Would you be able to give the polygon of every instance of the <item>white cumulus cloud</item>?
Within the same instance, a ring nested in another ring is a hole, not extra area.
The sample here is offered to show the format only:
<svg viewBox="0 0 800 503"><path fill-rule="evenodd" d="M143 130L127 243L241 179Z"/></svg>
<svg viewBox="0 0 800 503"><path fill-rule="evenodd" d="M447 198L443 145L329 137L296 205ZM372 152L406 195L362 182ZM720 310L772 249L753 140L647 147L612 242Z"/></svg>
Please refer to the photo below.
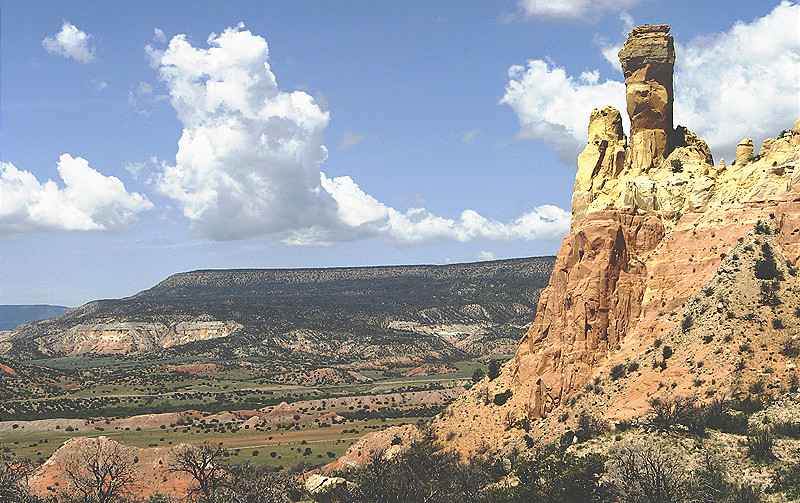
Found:
<svg viewBox="0 0 800 503"><path fill-rule="evenodd" d="M510 79L500 103L509 105L516 112L521 128L518 137L543 139L553 144L564 162L571 163L584 147L586 142L590 112L595 108L610 104L625 112L625 88L624 83L608 80L600 84L598 72L585 72L577 78L567 75L565 70L550 62L539 60L529 60L526 66L516 65L511 67L508 72Z"/></svg>
<svg viewBox="0 0 800 503"><path fill-rule="evenodd" d="M47 37L42 40L42 45L48 52L72 58L82 63L87 64L95 60L95 48L89 44L92 36L80 30L72 24L65 21L62 26L61 30L53 37Z"/></svg>
<svg viewBox="0 0 800 503"><path fill-rule="evenodd" d="M784 1L765 16L748 23L738 22L727 32L696 38L684 46L677 45L678 56L674 80L676 100L675 107L675 121L688 127L708 142L713 151L727 156L729 162L739 140L745 137L757 137L773 136L783 129L789 129L800 114L800 8L800 4Z"/></svg>
<svg viewBox="0 0 800 503"><path fill-rule="evenodd" d="M435 215L422 208L414 208L401 212L382 203L366 193L348 176L329 179L322 173L322 186L337 201L339 219L362 236L376 236L400 246L413 245L431 241L497 241L558 239L567 233L572 214L551 204L540 206L508 223L503 223L486 218L472 210L464 210L457 221Z"/></svg>
<svg viewBox="0 0 800 503"><path fill-rule="evenodd" d="M402 212L383 204L365 192L347 175L330 179L319 169L329 154L322 137L330 117L313 97L302 91L287 92L280 90L268 62L268 42L239 26L208 37L208 49L193 47L183 35L175 36L164 51L147 47L147 53L169 90L170 100L184 126L174 165L163 163L155 181L159 191L178 202L197 234L215 240L238 239L269 236L294 245L321 245L362 238L381 239L401 246L447 240L465 241L478 240L549 239L562 237L568 231L570 214L554 206L542 206L506 224L484 218L471 210L464 210L458 220L440 217L418 207ZM345 135L343 147L353 144L359 135Z"/></svg>
<svg viewBox="0 0 800 503"><path fill-rule="evenodd" d="M598 21L605 12L619 12L641 2L643 0L519 0L518 5L526 18L566 19L590 21Z"/></svg>
<svg viewBox="0 0 800 503"><path fill-rule="evenodd" d="M741 138L760 134L771 135L791 126L800 114L800 33L800 5L785 0L765 16L748 23L738 22L727 32L692 39L687 45L676 44L677 57L674 80L675 96L675 123L686 126L708 142L714 153L730 156ZM572 163L585 144L589 113L594 108L612 104L625 115L624 83L615 81L598 82L595 72L585 72L577 78L569 75L554 63L541 60L530 60L526 66L514 66L509 69L509 82L501 102L513 107L521 126L519 137L542 139L552 143L557 149L561 159ZM602 53L612 62L619 45L601 44ZM625 24L630 24L630 19L623 17Z"/></svg>
<svg viewBox="0 0 800 503"><path fill-rule="evenodd" d="M137 193L129 193L122 182L116 177L103 175L89 166L85 159L64 154L59 159L57 168L64 185L63 189L51 179L41 184L32 173L16 168L12 163L0 162L0 222L4 235L35 232L66 231L111 231L125 228L136 219L136 215L140 212L152 209L154 205L144 196Z"/></svg>
<svg viewBox="0 0 800 503"><path fill-rule="evenodd" d="M151 57L156 57L161 78L169 89L170 100L184 126L178 145L175 165L165 165L157 180L158 190L182 204L183 212L200 235L218 240L247 238L322 225L326 227L335 224L336 202L320 187L320 166L328 154L321 137L330 117L304 91L286 92L280 90L268 63L268 47L265 40L237 27L208 37L209 49L194 48L182 34L174 37L164 52L150 51Z"/></svg>

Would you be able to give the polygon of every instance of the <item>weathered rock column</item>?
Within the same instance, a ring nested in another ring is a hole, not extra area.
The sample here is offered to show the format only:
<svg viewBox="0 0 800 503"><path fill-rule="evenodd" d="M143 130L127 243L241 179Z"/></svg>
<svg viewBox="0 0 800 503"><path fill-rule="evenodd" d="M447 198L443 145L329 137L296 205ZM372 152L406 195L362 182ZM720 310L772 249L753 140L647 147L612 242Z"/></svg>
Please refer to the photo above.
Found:
<svg viewBox="0 0 800 503"><path fill-rule="evenodd" d="M736 157L735 164L740 165L746 164L753 158L754 154L754 144L752 138L744 138L737 146L736 153Z"/></svg>
<svg viewBox="0 0 800 503"><path fill-rule="evenodd" d="M626 104L631 123L628 161L634 173L645 172L652 167L658 167L673 148L673 73L675 58L673 37L668 34L670 27L666 25L644 25L633 29L619 53L626 86Z"/></svg>
<svg viewBox="0 0 800 503"><path fill-rule="evenodd" d="M610 106L606 106L599 110L595 109L591 112L588 134L588 144L578 158L578 168L572 201L572 227L585 218L589 207L596 194L602 190L606 181L617 178L624 167L626 152L626 139L623 133L621 112Z"/></svg>

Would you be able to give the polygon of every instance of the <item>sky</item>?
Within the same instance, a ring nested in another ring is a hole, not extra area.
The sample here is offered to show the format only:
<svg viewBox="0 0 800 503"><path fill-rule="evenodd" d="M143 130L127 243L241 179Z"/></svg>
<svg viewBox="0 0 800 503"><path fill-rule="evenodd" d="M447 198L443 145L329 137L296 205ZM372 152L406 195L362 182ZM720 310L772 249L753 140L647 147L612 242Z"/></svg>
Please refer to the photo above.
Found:
<svg viewBox="0 0 800 503"><path fill-rule="evenodd" d="M0 302L7 304L55 304L75 307L91 300L132 295L177 272L213 268L261 268L436 264L555 254L568 229L577 155L585 145L590 110L610 104L624 111L624 86L616 54L633 25L669 24L676 43L675 120L708 141L715 158L732 160L738 140L750 136L757 144L791 126L800 114L800 5L794 1L572 0L505 0L474 2L259 1L81 2L0 0Z"/></svg>

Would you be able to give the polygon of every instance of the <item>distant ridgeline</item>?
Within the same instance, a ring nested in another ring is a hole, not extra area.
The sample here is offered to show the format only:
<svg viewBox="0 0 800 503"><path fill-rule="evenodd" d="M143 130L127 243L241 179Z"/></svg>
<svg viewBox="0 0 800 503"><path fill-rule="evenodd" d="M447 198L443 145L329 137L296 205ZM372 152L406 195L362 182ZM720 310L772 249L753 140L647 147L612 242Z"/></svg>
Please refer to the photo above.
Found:
<svg viewBox="0 0 800 503"><path fill-rule="evenodd" d="M0 331L10 330L24 323L41 320L58 316L71 309L65 306L45 305L0 305Z"/></svg>
<svg viewBox="0 0 800 503"><path fill-rule="evenodd" d="M292 368L315 364L349 363L363 361L384 364L413 361L462 359L484 354L513 351L536 312L540 291L545 287L554 264L554 256L436 266L395 266L348 268L204 270L175 274L150 289L124 299L93 301L54 319L26 324L0 338L0 355L23 360L82 354L98 354L170 356L190 355L223 358L260 358Z"/></svg>

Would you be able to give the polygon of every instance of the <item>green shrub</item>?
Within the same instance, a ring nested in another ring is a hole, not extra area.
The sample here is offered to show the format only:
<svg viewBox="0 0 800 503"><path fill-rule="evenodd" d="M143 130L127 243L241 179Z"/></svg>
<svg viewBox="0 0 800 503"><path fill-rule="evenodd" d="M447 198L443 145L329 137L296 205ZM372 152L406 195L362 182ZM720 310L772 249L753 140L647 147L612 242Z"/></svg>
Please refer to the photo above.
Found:
<svg viewBox="0 0 800 503"><path fill-rule="evenodd" d="M674 354L673 350L670 346L666 345L662 348L662 356L663 360L667 360L668 359Z"/></svg>
<svg viewBox="0 0 800 503"><path fill-rule="evenodd" d="M717 430L726 433L738 434L743 435L747 433L747 423L748 425L747 415L739 413L731 413L731 402L723 399L715 399L706 406L704 411L707 428Z"/></svg>
<svg viewBox="0 0 800 503"><path fill-rule="evenodd" d="M499 359L493 359L490 361L488 373L489 380L493 380L500 376L501 363Z"/></svg>
<svg viewBox="0 0 800 503"><path fill-rule="evenodd" d="M627 369L628 373L631 373L637 371L639 368L639 363L637 362L630 362Z"/></svg>
<svg viewBox="0 0 800 503"><path fill-rule="evenodd" d="M763 381L759 380L750 384L748 390L750 394L757 395L764 393L765 389L765 385Z"/></svg>
<svg viewBox="0 0 800 503"><path fill-rule="evenodd" d="M783 279L782 273L778 270L775 258L769 243L765 242L761 245L762 256L757 259L754 266L754 272L757 279L766 280Z"/></svg>
<svg viewBox="0 0 800 503"><path fill-rule="evenodd" d="M616 380L621 378L625 376L626 372L625 365L621 364L616 364L618 365L613 366L610 372L610 376L612 380Z"/></svg>
<svg viewBox="0 0 800 503"><path fill-rule="evenodd" d="M608 430L608 424L601 418L583 409L578 416L578 430L576 433L580 442L596 437L604 433Z"/></svg>
<svg viewBox="0 0 800 503"><path fill-rule="evenodd" d="M671 169L673 173L683 172L683 164L681 160L676 158L675 158L670 161L670 163Z"/></svg>
<svg viewBox="0 0 800 503"><path fill-rule="evenodd" d="M630 420L623 420L617 423L616 422L615 428L617 431L622 432L626 431L632 427L632 424Z"/></svg>
<svg viewBox="0 0 800 503"><path fill-rule="evenodd" d="M758 220L755 226L755 232L756 234L760 234L767 235L772 234L772 231L770 227L767 223L762 220Z"/></svg>
<svg viewBox="0 0 800 503"><path fill-rule="evenodd" d="M750 415L761 410L765 408L763 401L758 397L747 396L746 398L739 400L731 402L731 408L742 412L745 414Z"/></svg>
<svg viewBox="0 0 800 503"><path fill-rule="evenodd" d="M797 439L800 438L800 422L786 421L778 421L773 424L772 432L775 436L780 437Z"/></svg>
<svg viewBox="0 0 800 503"><path fill-rule="evenodd" d="M688 332L692 327L694 322L692 313L686 313L683 318L681 322L681 328L684 333Z"/></svg>
<svg viewBox="0 0 800 503"><path fill-rule="evenodd" d="M493 401L494 404L500 406L504 405L513 394L510 389L502 393L499 393L494 396Z"/></svg>
<svg viewBox="0 0 800 503"><path fill-rule="evenodd" d="M747 442L748 454L753 460L759 463L772 461L775 457L773 452L774 442L774 435L767 429L748 431Z"/></svg>
<svg viewBox="0 0 800 503"><path fill-rule="evenodd" d="M535 442L532 437L526 433L523 437L524 440L526 444L526 446L529 450L535 446Z"/></svg>
<svg viewBox="0 0 800 503"><path fill-rule="evenodd" d="M601 478L605 472L606 457L595 453L579 456L561 451L543 453L534 459L521 461L513 471L519 480L519 485L505 490L505 494L489 498L489 501L502 502L572 503L583 503L587 502L602 503L614 501L612 487Z"/></svg>
<svg viewBox="0 0 800 503"><path fill-rule="evenodd" d="M774 487L777 491L785 493L788 498L792 500L800 499L800 462L790 464L784 467L778 468L775 474L774 481Z"/></svg>

